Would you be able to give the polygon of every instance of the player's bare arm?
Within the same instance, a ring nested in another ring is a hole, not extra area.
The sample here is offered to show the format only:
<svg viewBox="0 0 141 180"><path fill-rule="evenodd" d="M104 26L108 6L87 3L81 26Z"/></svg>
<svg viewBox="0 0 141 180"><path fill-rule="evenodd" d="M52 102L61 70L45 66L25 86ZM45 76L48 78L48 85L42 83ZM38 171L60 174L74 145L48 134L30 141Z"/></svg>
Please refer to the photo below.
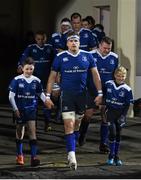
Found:
<svg viewBox="0 0 141 180"><path fill-rule="evenodd" d="M100 76L98 72L97 68L91 68L91 69L93 80L94 83L98 92L98 96L96 97L94 101L95 101L96 105L100 105L102 102L103 93L102 92L102 88Z"/></svg>
<svg viewBox="0 0 141 180"><path fill-rule="evenodd" d="M47 85L46 90L47 101L45 103L48 108L51 109L54 105L51 99L50 98L52 91L53 84L55 83L57 75L57 72L53 71L51 71L48 81Z"/></svg>

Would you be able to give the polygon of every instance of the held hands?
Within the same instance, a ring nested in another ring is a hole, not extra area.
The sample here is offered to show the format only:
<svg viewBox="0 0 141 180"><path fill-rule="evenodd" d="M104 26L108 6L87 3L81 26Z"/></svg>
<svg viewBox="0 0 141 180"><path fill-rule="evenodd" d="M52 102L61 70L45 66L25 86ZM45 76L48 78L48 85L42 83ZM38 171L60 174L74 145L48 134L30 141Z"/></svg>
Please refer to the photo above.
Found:
<svg viewBox="0 0 141 180"><path fill-rule="evenodd" d="M19 110L15 110L14 113L17 118L20 118L20 114Z"/></svg>
<svg viewBox="0 0 141 180"><path fill-rule="evenodd" d="M98 106L102 103L103 96L97 96L94 101L97 107Z"/></svg>
<svg viewBox="0 0 141 180"><path fill-rule="evenodd" d="M102 90L98 90L98 95L95 99L94 101L97 106L100 106L98 105L102 104L103 97L103 93Z"/></svg>
<svg viewBox="0 0 141 180"><path fill-rule="evenodd" d="M54 106L54 104L50 98L47 98L45 102L44 101L45 106L49 109L52 109Z"/></svg>
<svg viewBox="0 0 141 180"><path fill-rule="evenodd" d="M46 96L46 101L44 102L45 106L49 109L52 109L54 106L54 104L50 98L51 94L49 93L47 93Z"/></svg>

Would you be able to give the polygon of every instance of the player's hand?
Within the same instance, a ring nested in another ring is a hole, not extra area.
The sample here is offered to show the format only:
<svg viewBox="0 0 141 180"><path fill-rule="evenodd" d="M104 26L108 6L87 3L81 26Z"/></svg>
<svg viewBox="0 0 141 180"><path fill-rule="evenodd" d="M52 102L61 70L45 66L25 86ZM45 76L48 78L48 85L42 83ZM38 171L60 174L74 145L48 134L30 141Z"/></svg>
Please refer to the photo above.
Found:
<svg viewBox="0 0 141 180"><path fill-rule="evenodd" d="M99 106L102 102L103 96L97 96L94 101L97 106Z"/></svg>
<svg viewBox="0 0 141 180"><path fill-rule="evenodd" d="M45 105L48 109L52 109L54 106L53 101L52 103L51 99L47 99L44 104L45 104Z"/></svg>
<svg viewBox="0 0 141 180"><path fill-rule="evenodd" d="M19 110L16 110L14 113L17 118L20 118L20 114Z"/></svg>

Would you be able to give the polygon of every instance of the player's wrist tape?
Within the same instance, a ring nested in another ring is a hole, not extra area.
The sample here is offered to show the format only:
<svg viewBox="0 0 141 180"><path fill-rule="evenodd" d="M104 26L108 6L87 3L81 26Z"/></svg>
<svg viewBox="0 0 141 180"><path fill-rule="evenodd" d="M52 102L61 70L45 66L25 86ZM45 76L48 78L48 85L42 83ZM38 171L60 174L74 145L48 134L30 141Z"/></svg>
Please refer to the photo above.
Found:
<svg viewBox="0 0 141 180"><path fill-rule="evenodd" d="M49 97L52 95L50 93L46 93L46 96Z"/></svg>
<svg viewBox="0 0 141 180"><path fill-rule="evenodd" d="M98 96L103 96L103 94L102 90L98 90Z"/></svg>
<svg viewBox="0 0 141 180"><path fill-rule="evenodd" d="M51 94L49 93L46 94L46 99L50 99Z"/></svg>
<svg viewBox="0 0 141 180"><path fill-rule="evenodd" d="M48 96L45 97L47 98L45 99L50 100L50 97Z"/></svg>

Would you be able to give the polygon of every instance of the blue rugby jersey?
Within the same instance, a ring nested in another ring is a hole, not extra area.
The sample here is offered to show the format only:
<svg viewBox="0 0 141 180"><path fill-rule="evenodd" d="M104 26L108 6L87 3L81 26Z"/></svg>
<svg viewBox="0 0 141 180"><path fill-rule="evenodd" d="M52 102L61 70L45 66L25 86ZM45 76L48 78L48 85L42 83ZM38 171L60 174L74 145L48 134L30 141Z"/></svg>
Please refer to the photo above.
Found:
<svg viewBox="0 0 141 180"><path fill-rule="evenodd" d="M49 42L53 47L55 54L59 53L58 50L59 49L63 49L61 50L65 49L65 48L62 38L62 34L60 33L53 33Z"/></svg>
<svg viewBox="0 0 141 180"><path fill-rule="evenodd" d="M88 70L91 68L96 67L95 61L90 53L82 50L78 50L80 51L75 55L71 54L69 51L65 51L58 54L57 55L53 63L52 70L61 73L61 89L64 90L70 91L74 93L82 92L86 87L87 75Z"/></svg>
<svg viewBox="0 0 141 180"><path fill-rule="evenodd" d="M21 65L24 60L28 57L32 57L35 62L35 64L34 75L41 79L44 87L46 84L47 79L49 75L51 66L54 56L53 50L52 46L48 44L44 44L43 47L40 47L36 44L32 44L28 46L24 51L18 63L18 65Z"/></svg>
<svg viewBox="0 0 141 180"><path fill-rule="evenodd" d="M22 73L22 75L16 76L11 82L9 86L9 91L15 93L15 101L17 106L19 110L22 110L27 107L36 107L37 103L37 95L40 95L43 91L43 90L40 79L32 75L30 78L26 78Z"/></svg>
<svg viewBox="0 0 141 180"><path fill-rule="evenodd" d="M106 81L114 79L113 78L114 72L115 70L118 66L118 55L116 53L112 52L111 52L107 55L103 57L99 52L98 50L95 50L91 51L91 52L97 65L98 70L101 78L102 83L105 84Z"/></svg>
<svg viewBox="0 0 141 180"><path fill-rule="evenodd" d="M104 36L105 38L105 32L98 28L94 28L92 31L95 36L97 37L98 42L99 44Z"/></svg>
<svg viewBox="0 0 141 180"><path fill-rule="evenodd" d="M103 57L99 52L97 49L92 51L91 52L93 57L96 63L98 71L100 75L103 91L105 91L104 89L105 83L106 81L114 79L113 78L114 72L115 70L118 66L119 61L118 60L118 55L116 53L112 52L111 52L107 55ZM88 85L88 87L90 90L94 90L94 93L96 93L96 89L93 83L91 73L89 72L87 81Z"/></svg>
<svg viewBox="0 0 141 180"><path fill-rule="evenodd" d="M123 109L126 105L130 105L130 103L133 103L133 96L131 88L126 84L125 83L117 86L115 82L113 81L115 80L110 80L105 83L106 89L106 105L109 107L116 109Z"/></svg>

